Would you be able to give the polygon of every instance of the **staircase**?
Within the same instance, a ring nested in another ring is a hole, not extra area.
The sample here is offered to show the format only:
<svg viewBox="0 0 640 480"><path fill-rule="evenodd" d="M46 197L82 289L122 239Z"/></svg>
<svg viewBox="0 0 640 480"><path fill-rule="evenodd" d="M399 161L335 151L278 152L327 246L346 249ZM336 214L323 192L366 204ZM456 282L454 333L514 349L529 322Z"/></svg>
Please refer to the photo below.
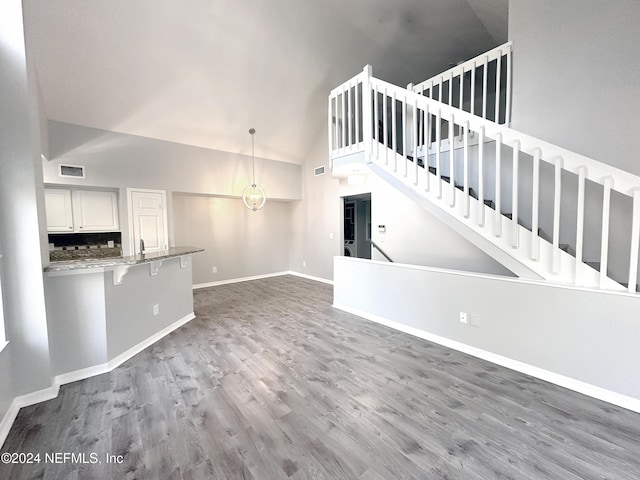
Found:
<svg viewBox="0 0 640 480"><path fill-rule="evenodd" d="M519 276L597 289L638 292L638 258L640 242L640 177L509 128L511 95L511 44L506 44L419 84L402 88L374 78L370 66L329 94L329 151L333 176L345 176L364 165L402 191Z"/></svg>

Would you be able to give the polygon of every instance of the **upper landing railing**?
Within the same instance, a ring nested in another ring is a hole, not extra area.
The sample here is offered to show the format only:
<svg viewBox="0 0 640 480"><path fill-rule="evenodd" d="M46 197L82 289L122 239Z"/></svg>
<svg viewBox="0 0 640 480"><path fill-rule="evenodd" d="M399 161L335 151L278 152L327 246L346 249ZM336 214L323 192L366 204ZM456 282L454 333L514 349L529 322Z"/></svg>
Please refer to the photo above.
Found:
<svg viewBox="0 0 640 480"><path fill-rule="evenodd" d="M418 94L496 123L509 125L511 114L511 77L512 43L508 42L485 53L473 58L416 85L409 84L407 89ZM330 96L329 115L330 149L338 147L338 156L347 155L352 150L358 150L363 139L362 122L363 114L362 103L362 77L368 75L366 70L333 90ZM398 129L403 129L394 104L389 109L386 96L380 109L375 109L373 121L380 131L373 134L375 138L382 139L383 135L381 129L386 122L394 123L393 131L399 123ZM417 146L426 145L426 136L435 137L435 124L431 124L429 133L424 127L424 114L419 119ZM442 139L447 139L448 131L444 131ZM394 150L399 151L401 145L393 145ZM454 134L459 134L459 130L456 126Z"/></svg>
<svg viewBox="0 0 640 480"><path fill-rule="evenodd" d="M409 85L408 89L416 93L429 97L483 118L501 124L510 124L511 102L511 77L512 43L508 42L476 57L459 64L448 70L416 85Z"/></svg>

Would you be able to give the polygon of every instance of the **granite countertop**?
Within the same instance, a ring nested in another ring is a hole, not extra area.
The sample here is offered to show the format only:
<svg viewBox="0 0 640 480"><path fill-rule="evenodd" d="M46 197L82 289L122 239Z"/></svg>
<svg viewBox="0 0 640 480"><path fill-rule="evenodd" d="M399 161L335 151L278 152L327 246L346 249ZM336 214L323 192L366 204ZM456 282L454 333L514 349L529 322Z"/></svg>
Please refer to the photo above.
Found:
<svg viewBox="0 0 640 480"><path fill-rule="evenodd" d="M90 259L86 259L67 261L61 261L51 262L48 266L44 268L44 272L57 272L84 269L112 267L137 265L170 258L204 251L204 249L199 247L185 246L171 247L167 250L145 254L114 258Z"/></svg>

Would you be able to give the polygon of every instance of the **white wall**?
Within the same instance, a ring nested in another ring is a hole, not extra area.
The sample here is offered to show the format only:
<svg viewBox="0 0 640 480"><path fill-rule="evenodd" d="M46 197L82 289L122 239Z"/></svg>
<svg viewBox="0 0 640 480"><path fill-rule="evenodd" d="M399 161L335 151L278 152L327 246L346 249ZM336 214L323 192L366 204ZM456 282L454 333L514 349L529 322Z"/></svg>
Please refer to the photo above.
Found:
<svg viewBox="0 0 640 480"><path fill-rule="evenodd" d="M638 115L640 109L640 65L638 51L640 40L640 3L632 0L615 0L606 2L587 0L579 2L548 0L535 1L511 0L509 6L509 38L514 42L512 127L524 132L640 176L640 144L632 139L640 123ZM615 195L612 199L612 217L609 254L609 273L619 281L627 281L629 268L628 255L630 247L630 200ZM587 188L585 228L585 260L600 261L601 188L592 186ZM577 181L566 176L563 180L563 201L561 243L575 244L576 227ZM541 202L551 205L553 184L551 175L542 176ZM549 235L552 228L543 226Z"/></svg>
<svg viewBox="0 0 640 480"><path fill-rule="evenodd" d="M79 186L84 185L115 187L122 186L163 189L179 192L216 195L240 196L244 187L251 182L251 156L213 150L143 137L50 121L49 128L50 161L43 163L44 182ZM301 199L300 174L300 165L266 159L256 158L256 181L266 189L269 198L288 199ZM62 178L57 175L60 162L87 166L85 179Z"/></svg>
<svg viewBox="0 0 640 480"><path fill-rule="evenodd" d="M510 272L490 257L421 207L414 201L397 191L373 173L369 180L367 188L372 190L372 238L395 262L511 276ZM386 232L381 234L378 230L378 225L386 225ZM383 257L374 250L373 259L383 260Z"/></svg>
<svg viewBox="0 0 640 480"><path fill-rule="evenodd" d="M0 112L0 163L2 170L0 177L0 252L3 256L4 281L3 285L6 331L10 343L0 355L0 420L7 412L9 406L15 397L50 387L49 355L43 281L43 252L46 247L41 243L40 228L44 220L43 210L44 200L40 154L39 116L33 71L26 58L22 18L22 5L20 0L0 1Z"/></svg>
<svg viewBox="0 0 640 480"><path fill-rule="evenodd" d="M637 340L640 336L640 297L629 294L615 294L572 288L567 288L503 277L495 277L381 262L367 262L357 259L335 258L334 305L374 318L395 322L397 327L424 337L437 336L437 341L545 378L640 411L640 385L637 368L640 358ZM458 314L462 311L471 314L471 325L460 323Z"/></svg>
<svg viewBox="0 0 640 480"><path fill-rule="evenodd" d="M342 193L339 185L339 181L331 176L326 145L327 132L326 127L318 132L316 143L311 146L305 162L302 166L302 181L303 201L294 206L293 217L293 244L290 256L290 270L330 280L333 279L333 267L332 258L336 255L342 255L343 247L341 235L342 223L341 211L342 207L341 196L360 192ZM313 172L315 167L325 165L326 174L315 177Z"/></svg>
<svg viewBox="0 0 640 480"><path fill-rule="evenodd" d="M243 189L251 181L251 156L242 155L179 144L154 139L50 121L49 126L50 161L43 161L44 181L51 184L112 188L120 189L120 220L125 255L131 253L126 191L126 187L148 188L168 191L168 208L170 245L176 245L172 199L172 192L239 197ZM265 159L256 158L256 181L264 187L269 199L300 200L301 194L300 165ZM57 175L60 163L86 166L86 179L61 178Z"/></svg>
<svg viewBox="0 0 640 480"><path fill-rule="evenodd" d="M108 363L107 346L105 297L105 274L102 270L98 271L85 270L74 273L57 276L49 273L45 279L47 314L49 333L50 356L52 375L59 375L102 364ZM122 334L127 335L125 330Z"/></svg>
<svg viewBox="0 0 640 480"><path fill-rule="evenodd" d="M292 242L292 210L295 202L288 202L269 200L262 209L255 212L248 210L240 199L193 195L175 194L173 200L175 239L177 244L203 247L205 251L193 256L193 278L194 285L279 272L289 270L289 254ZM212 267L217 267L217 273L213 273Z"/></svg>
<svg viewBox="0 0 640 480"><path fill-rule="evenodd" d="M150 266L146 263L129 269L122 279L122 285L113 285L113 274L108 272L103 275L103 288L106 312L106 334L108 358L111 360L168 327L193 313L192 268L193 261L200 253L190 255L187 264L182 268L180 256L163 261L156 275L150 275ZM157 316L153 314L153 305L158 305L159 311Z"/></svg>
<svg viewBox="0 0 640 480"><path fill-rule="evenodd" d="M333 279L333 256L343 254L342 237L342 197L371 192L372 206L372 239L395 261L501 275L512 275L508 270L400 192L373 173L366 176L366 183L359 185L348 185L346 179L339 180L331 177L325 137L308 156L302 172L304 201L294 209L294 240L291 261L291 270L327 279ZM325 164L329 173L317 177L313 177L313 168ZM382 237L376 227L381 224L386 225L386 234ZM373 258L382 258L374 249Z"/></svg>
<svg viewBox="0 0 640 480"><path fill-rule="evenodd" d="M638 59L638 46L640 42L640 3L634 0L613 0L605 2L597 0L568 1L546 0L511 0L509 4L509 36L514 48L513 71L513 101L512 120L514 128L636 174L640 176L640 144L622 140L632 137L639 124L640 98L638 87L640 83L640 63Z"/></svg>

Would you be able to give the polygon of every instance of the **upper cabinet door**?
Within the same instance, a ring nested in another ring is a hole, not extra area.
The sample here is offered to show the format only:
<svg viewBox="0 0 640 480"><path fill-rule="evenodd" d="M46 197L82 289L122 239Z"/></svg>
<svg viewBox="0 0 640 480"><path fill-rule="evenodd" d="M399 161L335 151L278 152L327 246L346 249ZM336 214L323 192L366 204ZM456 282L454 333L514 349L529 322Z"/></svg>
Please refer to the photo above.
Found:
<svg viewBox="0 0 640 480"><path fill-rule="evenodd" d="M46 208L47 230L50 232L70 232L74 231L72 208L71 191L60 189L45 189L45 202Z"/></svg>
<svg viewBox="0 0 640 480"><path fill-rule="evenodd" d="M76 231L81 232L103 232L119 230L118 200L116 192L106 191L76 190L73 193L73 209Z"/></svg>

